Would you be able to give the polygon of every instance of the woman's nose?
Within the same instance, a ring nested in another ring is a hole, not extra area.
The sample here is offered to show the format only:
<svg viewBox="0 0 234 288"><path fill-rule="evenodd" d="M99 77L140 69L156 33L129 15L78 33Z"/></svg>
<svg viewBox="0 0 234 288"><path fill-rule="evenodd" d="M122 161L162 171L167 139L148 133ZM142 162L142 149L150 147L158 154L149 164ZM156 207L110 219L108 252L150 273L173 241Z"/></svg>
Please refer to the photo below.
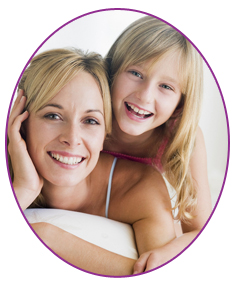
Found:
<svg viewBox="0 0 234 288"><path fill-rule="evenodd" d="M81 131L78 126L79 125L75 125L71 124L72 125L66 125L63 129L60 135L60 142L68 146L74 146L81 145L82 141Z"/></svg>

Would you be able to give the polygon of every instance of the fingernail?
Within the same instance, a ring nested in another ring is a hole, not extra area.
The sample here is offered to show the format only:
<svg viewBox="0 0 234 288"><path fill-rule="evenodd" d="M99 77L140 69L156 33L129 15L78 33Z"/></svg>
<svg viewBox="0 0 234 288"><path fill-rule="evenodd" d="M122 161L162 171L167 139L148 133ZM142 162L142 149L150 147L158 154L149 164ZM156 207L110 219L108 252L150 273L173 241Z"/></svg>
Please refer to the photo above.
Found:
<svg viewBox="0 0 234 288"><path fill-rule="evenodd" d="M26 99L26 96L22 96L20 100L20 103L25 97Z"/></svg>
<svg viewBox="0 0 234 288"><path fill-rule="evenodd" d="M19 96L21 90L20 88L17 92L17 96Z"/></svg>

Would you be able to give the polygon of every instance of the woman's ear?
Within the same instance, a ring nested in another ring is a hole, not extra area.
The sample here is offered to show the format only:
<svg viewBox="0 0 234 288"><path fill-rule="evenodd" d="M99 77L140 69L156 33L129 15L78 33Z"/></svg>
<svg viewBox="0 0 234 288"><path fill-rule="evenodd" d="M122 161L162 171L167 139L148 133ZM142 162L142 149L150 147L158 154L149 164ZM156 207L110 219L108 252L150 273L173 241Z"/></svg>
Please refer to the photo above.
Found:
<svg viewBox="0 0 234 288"><path fill-rule="evenodd" d="M20 133L23 139L26 141L26 137L27 123L27 118L22 124L20 129Z"/></svg>
<svg viewBox="0 0 234 288"><path fill-rule="evenodd" d="M25 120L22 124L20 129L20 133L23 139L25 140L26 135L25 131L26 133L26 124L27 120ZM26 96L25 93L25 92L21 87L20 89L19 87L18 92L17 94L21 93L22 96ZM26 109L25 107L22 112L23 114L26 110Z"/></svg>
<svg viewBox="0 0 234 288"><path fill-rule="evenodd" d="M25 126L26 125L22 124L20 129L20 133L23 139L25 140L26 135L25 132Z"/></svg>

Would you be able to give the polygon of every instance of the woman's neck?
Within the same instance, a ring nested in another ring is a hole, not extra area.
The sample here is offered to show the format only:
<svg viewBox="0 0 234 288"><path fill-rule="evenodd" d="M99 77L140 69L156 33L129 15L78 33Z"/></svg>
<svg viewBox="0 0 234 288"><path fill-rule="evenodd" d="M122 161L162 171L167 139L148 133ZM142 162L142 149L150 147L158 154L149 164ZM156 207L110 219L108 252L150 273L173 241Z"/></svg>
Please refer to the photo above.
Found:
<svg viewBox="0 0 234 288"><path fill-rule="evenodd" d="M125 154L138 157L150 157L151 155L153 144L154 146L155 139L154 134L155 136L154 130L148 131L140 135L135 136L127 134L120 129L118 124L116 120L114 119L113 118L113 123L111 136L105 141L104 146L104 150L116 152Z"/></svg>
<svg viewBox="0 0 234 288"><path fill-rule="evenodd" d="M46 181L44 183L42 191L42 195L44 196L47 206L53 208L69 210L76 211L80 211L84 209L84 208L88 203L88 199L90 199L90 177L88 177L75 186L67 187L61 186L57 186Z"/></svg>
<svg viewBox="0 0 234 288"><path fill-rule="evenodd" d="M101 153L97 164L91 173L83 180L75 186L69 187L65 187L57 186L45 181L43 186L42 193L45 199L46 206L53 208L60 209L75 211L102 216L106 215L105 214L105 210L106 194L108 183L108 176L110 172L111 166L113 161L111 157L107 157L107 155Z"/></svg>

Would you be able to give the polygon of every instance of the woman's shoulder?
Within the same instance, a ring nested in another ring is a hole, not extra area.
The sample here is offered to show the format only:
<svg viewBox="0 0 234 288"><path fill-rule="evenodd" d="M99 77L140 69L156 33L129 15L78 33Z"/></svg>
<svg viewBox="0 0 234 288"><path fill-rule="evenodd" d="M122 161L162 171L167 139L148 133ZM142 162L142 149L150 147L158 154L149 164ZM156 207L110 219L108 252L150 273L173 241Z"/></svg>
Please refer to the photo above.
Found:
<svg viewBox="0 0 234 288"><path fill-rule="evenodd" d="M170 210L170 197L164 180L161 174L151 166L123 159L117 159L116 166L113 177L111 197L110 215L114 218L117 216L116 220L129 223L134 223L138 218L145 217L155 209L158 211L165 208Z"/></svg>
<svg viewBox="0 0 234 288"><path fill-rule="evenodd" d="M121 157L117 157L114 155L108 153L102 152L101 152L99 161L102 165L106 167L112 165L114 161L114 159L116 159L116 163L115 174L125 174L129 176L131 175L131 176L135 175L134 179L137 178L145 177L148 173L151 174L151 173L159 175L161 174L154 168L150 165L132 160L128 159L125 159Z"/></svg>
<svg viewBox="0 0 234 288"><path fill-rule="evenodd" d="M132 194L136 195L138 193L145 193L149 194L153 192L154 193L158 193L156 192L164 190L165 183L163 178L161 174L155 169L152 166L124 159L117 159L114 178L114 182L113 183L117 190L129 195Z"/></svg>

